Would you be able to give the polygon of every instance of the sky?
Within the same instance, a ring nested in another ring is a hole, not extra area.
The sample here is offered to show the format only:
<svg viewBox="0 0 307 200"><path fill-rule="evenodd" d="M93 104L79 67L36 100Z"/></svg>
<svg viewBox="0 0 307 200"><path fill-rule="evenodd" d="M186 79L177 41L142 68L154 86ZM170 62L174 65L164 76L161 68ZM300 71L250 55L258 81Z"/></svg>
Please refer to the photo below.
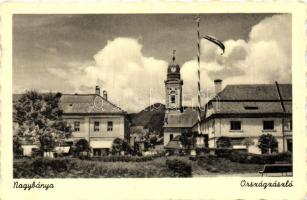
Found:
<svg viewBox="0 0 307 200"><path fill-rule="evenodd" d="M167 66L171 59L173 49L176 49L176 62L181 66L181 75L184 82L183 89L184 105L194 106L197 98L197 63L196 28L195 15L184 14L93 14L91 15L14 15L13 20L13 87L14 93L21 93L33 89L41 92L84 93L94 93L95 86L99 85L102 90L107 90L109 100L129 112L136 112L156 102L164 103L165 99L164 82L166 75ZM201 85L204 103L214 92L213 79L223 79L223 86L230 84L252 84L273 83L277 81L281 83L291 83L291 15L287 14L200 14L200 35L211 35L223 42L226 48L225 53L221 56L221 50L213 44L205 40L201 40Z"/></svg>

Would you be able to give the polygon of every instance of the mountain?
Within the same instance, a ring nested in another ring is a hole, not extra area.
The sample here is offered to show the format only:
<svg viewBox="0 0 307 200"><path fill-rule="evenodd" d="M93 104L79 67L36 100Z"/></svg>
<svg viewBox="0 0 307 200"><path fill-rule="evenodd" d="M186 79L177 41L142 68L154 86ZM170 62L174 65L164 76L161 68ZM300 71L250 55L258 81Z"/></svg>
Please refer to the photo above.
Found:
<svg viewBox="0 0 307 200"><path fill-rule="evenodd" d="M132 126L143 126L144 128L148 128L151 130L153 130L159 133L162 133L162 129L164 121L165 111L165 105L160 103L157 103L152 105L137 113L133 113L128 115L129 118Z"/></svg>

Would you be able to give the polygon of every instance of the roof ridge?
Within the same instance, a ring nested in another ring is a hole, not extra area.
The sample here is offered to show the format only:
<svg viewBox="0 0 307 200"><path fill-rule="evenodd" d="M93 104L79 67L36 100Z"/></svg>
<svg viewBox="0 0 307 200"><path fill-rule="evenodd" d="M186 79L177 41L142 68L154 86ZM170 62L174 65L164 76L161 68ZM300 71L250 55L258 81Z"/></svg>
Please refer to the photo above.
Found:
<svg viewBox="0 0 307 200"><path fill-rule="evenodd" d="M107 99L100 95L96 94L62 94L62 98L64 95L71 96L76 96L74 97L82 96L86 96L90 97L91 95L92 97L96 96L94 97L98 96L108 103L121 111L121 112L126 113L126 111L121 108L118 106L117 106L113 103Z"/></svg>
<svg viewBox="0 0 307 200"><path fill-rule="evenodd" d="M93 94L81 94L77 93L73 94L66 94L62 93L62 95L66 95L77 96L85 96L94 95L92 96L96 95L99 96L101 95Z"/></svg>
<svg viewBox="0 0 307 200"><path fill-rule="evenodd" d="M258 84L228 84L224 87L231 86L275 86L275 84L271 83L260 83ZM289 86L293 84L291 83L277 83L280 85L289 85Z"/></svg>

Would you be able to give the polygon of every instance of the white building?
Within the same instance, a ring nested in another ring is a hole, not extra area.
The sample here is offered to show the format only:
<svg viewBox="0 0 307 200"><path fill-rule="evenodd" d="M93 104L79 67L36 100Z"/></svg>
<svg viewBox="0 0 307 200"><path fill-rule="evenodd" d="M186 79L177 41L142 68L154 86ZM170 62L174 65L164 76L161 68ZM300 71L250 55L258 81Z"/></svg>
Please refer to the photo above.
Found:
<svg viewBox="0 0 307 200"><path fill-rule="evenodd" d="M259 137L263 134L271 134L278 140L278 152L292 151L292 84L260 84L238 85L227 85L222 91L222 80L214 80L215 85L216 95L210 100L206 104L201 115L201 129L202 135L197 136L196 145L197 148L207 147L212 148L217 148L217 140L222 137L226 137L230 139L232 148L237 149L246 149L252 153L262 153L258 146ZM182 106L182 90L183 80L181 80L179 65L175 61L175 56L172 60L168 65L167 78L165 81L166 103L166 109L164 125L164 147L171 149L182 148L178 138L184 131L191 132L197 132L197 109ZM248 140L250 144L246 145Z"/></svg>
<svg viewBox="0 0 307 200"><path fill-rule="evenodd" d="M249 152L256 153L261 153L260 149L257 147L259 137L263 134L270 134L276 137L278 144L278 152L292 151L292 84L262 84L240 85L228 85L220 92L222 81L217 79L215 83L217 95L206 104L206 114L202 119L201 128L204 133L208 134L208 142L210 148L216 148L218 138L223 137L231 138L232 148L247 148L244 144L244 139L249 137L251 142L253 140L253 145L247 147ZM197 124L195 124L192 130L197 130Z"/></svg>
<svg viewBox="0 0 307 200"><path fill-rule="evenodd" d="M82 138L86 139L93 150L94 155L101 155L107 153L112 147L112 143L115 138L128 139L129 130L128 130L126 118L126 112L121 109L110 102L107 97L107 92L103 90L103 96L100 95L100 90L99 86L96 86L95 93L91 94L62 94L60 101L60 105L63 111L63 119L69 123L73 129L72 138L74 142Z"/></svg>

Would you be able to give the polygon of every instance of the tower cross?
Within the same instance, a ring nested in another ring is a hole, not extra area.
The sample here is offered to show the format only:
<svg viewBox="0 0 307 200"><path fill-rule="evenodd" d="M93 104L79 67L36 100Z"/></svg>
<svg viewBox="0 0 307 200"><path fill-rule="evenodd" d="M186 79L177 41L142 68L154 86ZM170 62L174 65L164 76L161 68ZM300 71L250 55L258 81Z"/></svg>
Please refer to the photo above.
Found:
<svg viewBox="0 0 307 200"><path fill-rule="evenodd" d="M173 59L172 57L173 61L175 60L175 56L176 50L174 48L173 53Z"/></svg>

